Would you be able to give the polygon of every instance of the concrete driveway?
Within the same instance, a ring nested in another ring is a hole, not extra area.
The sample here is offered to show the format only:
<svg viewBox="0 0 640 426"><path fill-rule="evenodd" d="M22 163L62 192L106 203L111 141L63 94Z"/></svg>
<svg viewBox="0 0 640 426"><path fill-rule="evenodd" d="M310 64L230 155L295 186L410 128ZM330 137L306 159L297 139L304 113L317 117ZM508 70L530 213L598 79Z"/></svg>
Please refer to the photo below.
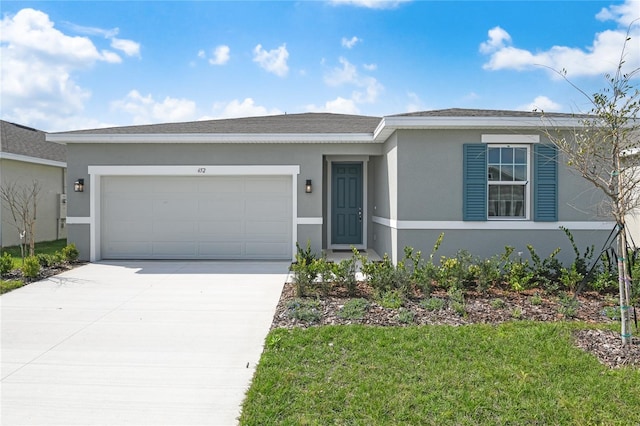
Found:
<svg viewBox="0 0 640 426"><path fill-rule="evenodd" d="M1 296L1 425L29 424L182 425L236 425L241 404L254 372L287 274L288 263L278 262L137 261L89 264Z"/></svg>

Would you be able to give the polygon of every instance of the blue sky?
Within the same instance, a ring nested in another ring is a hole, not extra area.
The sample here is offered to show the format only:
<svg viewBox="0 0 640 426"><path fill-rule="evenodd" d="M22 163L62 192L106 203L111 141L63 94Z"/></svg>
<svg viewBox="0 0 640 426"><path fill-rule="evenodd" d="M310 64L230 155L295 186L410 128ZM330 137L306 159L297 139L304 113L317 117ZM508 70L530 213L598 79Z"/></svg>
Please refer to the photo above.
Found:
<svg viewBox="0 0 640 426"><path fill-rule="evenodd" d="M0 62L1 118L52 132L95 127L303 112L328 112L382 116L426 109L467 108L576 112L590 109L583 96L547 68L566 69L571 80L589 94L605 86L604 73L614 71L629 24L640 15L640 1L385 1L361 0L224 2L218 1L40 1L1 1ZM628 67L640 67L640 20L633 25L627 60Z"/></svg>

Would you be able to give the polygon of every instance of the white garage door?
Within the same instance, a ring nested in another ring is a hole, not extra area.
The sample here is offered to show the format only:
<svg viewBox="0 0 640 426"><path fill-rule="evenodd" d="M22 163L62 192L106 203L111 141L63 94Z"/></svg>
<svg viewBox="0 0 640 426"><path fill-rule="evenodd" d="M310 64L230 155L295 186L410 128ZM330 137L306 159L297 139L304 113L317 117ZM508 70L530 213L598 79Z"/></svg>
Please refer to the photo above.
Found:
<svg viewBox="0 0 640 426"><path fill-rule="evenodd" d="M115 176L102 178L101 223L101 242L102 258L107 259L290 259L292 254L292 176L224 176L172 177L154 176L147 177Z"/></svg>

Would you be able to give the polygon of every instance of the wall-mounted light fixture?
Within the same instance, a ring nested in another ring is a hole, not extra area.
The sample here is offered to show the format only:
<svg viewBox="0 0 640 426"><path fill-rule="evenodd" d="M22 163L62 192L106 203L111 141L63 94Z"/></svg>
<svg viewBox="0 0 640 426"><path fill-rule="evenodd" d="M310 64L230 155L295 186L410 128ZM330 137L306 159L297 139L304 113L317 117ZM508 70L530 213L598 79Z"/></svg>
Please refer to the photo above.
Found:
<svg viewBox="0 0 640 426"><path fill-rule="evenodd" d="M308 193L312 193L312 180L308 179L307 178L305 185L305 192Z"/></svg>
<svg viewBox="0 0 640 426"><path fill-rule="evenodd" d="M74 192L83 192L84 190L84 179L77 179L74 183Z"/></svg>

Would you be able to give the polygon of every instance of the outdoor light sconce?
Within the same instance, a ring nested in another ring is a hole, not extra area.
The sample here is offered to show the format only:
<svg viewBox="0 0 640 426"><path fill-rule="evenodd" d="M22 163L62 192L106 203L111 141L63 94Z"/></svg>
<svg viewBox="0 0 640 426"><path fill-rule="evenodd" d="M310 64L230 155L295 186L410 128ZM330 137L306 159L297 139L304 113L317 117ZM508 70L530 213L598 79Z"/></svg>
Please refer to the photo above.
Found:
<svg viewBox="0 0 640 426"><path fill-rule="evenodd" d="M74 183L74 192L84 192L84 179L77 179Z"/></svg>
<svg viewBox="0 0 640 426"><path fill-rule="evenodd" d="M312 180L308 179L307 178L305 185L305 192L308 193L312 193Z"/></svg>

